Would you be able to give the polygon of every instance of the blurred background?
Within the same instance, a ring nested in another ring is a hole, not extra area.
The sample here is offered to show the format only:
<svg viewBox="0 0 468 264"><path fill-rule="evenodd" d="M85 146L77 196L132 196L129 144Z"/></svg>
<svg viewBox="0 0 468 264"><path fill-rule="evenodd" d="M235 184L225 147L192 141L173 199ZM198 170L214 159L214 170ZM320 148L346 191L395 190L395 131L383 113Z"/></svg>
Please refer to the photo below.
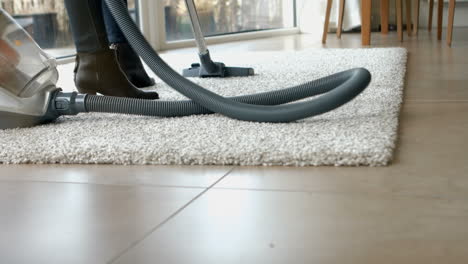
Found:
<svg viewBox="0 0 468 264"><path fill-rule="evenodd" d="M294 27L294 22L290 19L284 19L284 1L292 5L293 0L195 0L201 22L202 28L206 36L210 36L288 27ZM56 57L74 55L74 48L68 23L68 19L63 0L0 0L1 7L11 14L33 37L40 46ZM184 0L157 0L163 1L164 11L165 33L166 41L172 41L183 40L192 38L190 23ZM139 21L138 0L129 0L129 11L137 22Z"/></svg>

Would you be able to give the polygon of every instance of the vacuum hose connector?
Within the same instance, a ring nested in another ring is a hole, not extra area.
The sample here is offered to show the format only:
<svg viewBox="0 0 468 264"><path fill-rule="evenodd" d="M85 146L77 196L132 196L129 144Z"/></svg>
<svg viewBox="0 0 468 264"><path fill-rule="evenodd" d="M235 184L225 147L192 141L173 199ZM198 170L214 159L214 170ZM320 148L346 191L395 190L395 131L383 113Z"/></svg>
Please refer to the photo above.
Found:
<svg viewBox="0 0 468 264"><path fill-rule="evenodd" d="M54 92L51 104L53 110L59 115L76 115L83 112L88 112L85 105L85 100L88 95L84 94L79 94L76 92L64 93L59 89Z"/></svg>

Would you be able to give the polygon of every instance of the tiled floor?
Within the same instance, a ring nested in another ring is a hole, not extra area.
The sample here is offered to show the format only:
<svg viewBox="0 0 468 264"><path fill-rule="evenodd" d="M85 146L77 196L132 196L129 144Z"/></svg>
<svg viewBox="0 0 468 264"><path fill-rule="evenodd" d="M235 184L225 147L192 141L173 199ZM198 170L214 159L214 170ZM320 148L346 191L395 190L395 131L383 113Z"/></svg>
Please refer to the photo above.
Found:
<svg viewBox="0 0 468 264"><path fill-rule="evenodd" d="M0 166L0 263L284 263L468 263L468 28L456 28L453 48L435 40L435 35L424 31L401 44L396 41L396 35L382 36L377 33L373 35L373 46L404 46L410 50L404 106L402 110L399 142L395 160L391 166L378 168L346 168L324 167L311 168L245 167L183 167L54 166ZM289 50L321 47L319 36L297 35L211 46L213 55L218 50L244 51ZM360 45L360 35L345 34L341 41L330 35L327 47L354 48ZM194 52L193 48L170 52Z"/></svg>

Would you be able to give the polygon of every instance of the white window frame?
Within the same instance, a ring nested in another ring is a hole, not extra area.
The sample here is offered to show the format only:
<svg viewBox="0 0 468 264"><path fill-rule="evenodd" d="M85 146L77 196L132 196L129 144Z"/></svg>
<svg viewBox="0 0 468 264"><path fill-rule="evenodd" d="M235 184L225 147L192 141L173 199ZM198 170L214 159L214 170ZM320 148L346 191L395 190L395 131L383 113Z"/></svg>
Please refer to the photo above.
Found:
<svg viewBox="0 0 468 264"><path fill-rule="evenodd" d="M196 45L194 40L185 40L173 41L167 42L166 37L164 15L164 5L162 1L156 0L139 0L139 11L140 25L143 33L152 46L158 51L181 48L193 47ZM236 33L218 36L208 37L206 39L207 44L216 44L237 41L248 40L285 35L292 35L300 33L299 27L293 27L291 28L277 29L240 33ZM284 16L289 16L293 17L294 11L290 1L284 1L285 8L283 8L284 12Z"/></svg>

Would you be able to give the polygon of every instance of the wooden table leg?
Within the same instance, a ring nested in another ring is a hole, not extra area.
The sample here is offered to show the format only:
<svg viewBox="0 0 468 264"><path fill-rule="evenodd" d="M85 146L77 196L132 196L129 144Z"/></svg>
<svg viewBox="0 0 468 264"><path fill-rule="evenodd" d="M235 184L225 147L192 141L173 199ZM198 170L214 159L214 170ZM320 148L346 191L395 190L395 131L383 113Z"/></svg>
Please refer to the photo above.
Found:
<svg viewBox="0 0 468 264"><path fill-rule="evenodd" d="M447 28L447 43L450 47L451 46L452 40L453 29L454 17L455 7L456 1L454 0L450 0L449 3L448 23Z"/></svg>
<svg viewBox="0 0 468 264"><path fill-rule="evenodd" d="M340 38L341 38L343 23L344 12L345 6L345 0L340 0L339 7L339 15L338 20L337 33L337 37Z"/></svg>
<svg viewBox="0 0 468 264"><path fill-rule="evenodd" d="M329 23L330 19L330 15L332 4L332 0L327 0L326 14L325 16L324 27L322 39L322 43L325 44L326 42L328 31Z"/></svg>
<svg viewBox="0 0 468 264"><path fill-rule="evenodd" d="M434 0L429 0L429 6L428 23L428 31L431 32L432 28L433 11L434 4Z"/></svg>
<svg viewBox="0 0 468 264"><path fill-rule="evenodd" d="M397 24L397 29L398 39L401 41L403 41L403 19L402 0L396 0Z"/></svg>
<svg viewBox="0 0 468 264"><path fill-rule="evenodd" d="M411 0L406 0L406 27L408 36L411 36L412 32L412 25L411 8Z"/></svg>
<svg viewBox="0 0 468 264"><path fill-rule="evenodd" d="M388 28L389 10L389 0L381 0L380 6L381 24L381 33L384 34L388 34Z"/></svg>
<svg viewBox="0 0 468 264"><path fill-rule="evenodd" d="M438 0L438 5L437 22L437 39L440 40L441 40L442 36L442 32L443 14L443 0Z"/></svg>
<svg viewBox="0 0 468 264"><path fill-rule="evenodd" d="M414 26L413 30L413 34L416 35L418 34L419 23L420 9L420 0L416 0L415 2L416 6L414 8L414 21L413 26Z"/></svg>
<svg viewBox="0 0 468 264"><path fill-rule="evenodd" d="M361 29L362 45L370 45L371 37L371 17L372 1L370 0L362 0L362 22Z"/></svg>

